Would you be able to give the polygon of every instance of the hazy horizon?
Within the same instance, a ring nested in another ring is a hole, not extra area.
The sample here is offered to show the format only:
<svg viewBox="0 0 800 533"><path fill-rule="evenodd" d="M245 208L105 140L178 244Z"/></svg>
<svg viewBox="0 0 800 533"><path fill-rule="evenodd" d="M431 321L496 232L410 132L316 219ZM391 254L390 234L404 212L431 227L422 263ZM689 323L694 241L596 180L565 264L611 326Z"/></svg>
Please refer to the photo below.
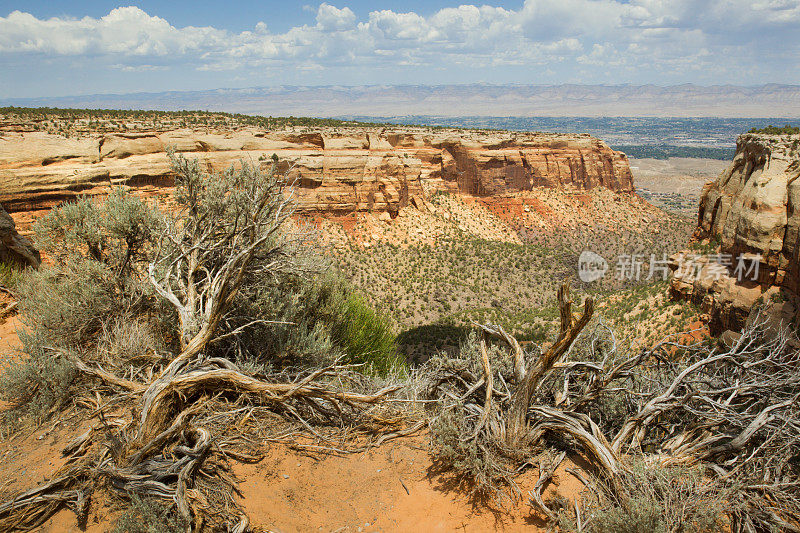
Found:
<svg viewBox="0 0 800 533"><path fill-rule="evenodd" d="M37 98L0 98L0 104L22 107L60 107L106 109L135 109L168 111L203 110L259 115L332 117L357 116L403 117L411 115L437 117L473 116L492 117L716 117L729 118L800 117L800 85L780 84L765 84L753 86L680 84L671 86L624 84L475 84L440 85L385 84L373 85L276 86L185 91L111 93Z"/></svg>

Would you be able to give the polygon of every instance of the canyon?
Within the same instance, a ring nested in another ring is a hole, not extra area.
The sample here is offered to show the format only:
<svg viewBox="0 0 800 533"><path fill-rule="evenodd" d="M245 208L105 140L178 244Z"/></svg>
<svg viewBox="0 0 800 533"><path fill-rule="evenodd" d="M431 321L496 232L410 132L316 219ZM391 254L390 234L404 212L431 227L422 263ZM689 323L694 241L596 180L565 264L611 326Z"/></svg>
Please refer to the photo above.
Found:
<svg viewBox="0 0 800 533"><path fill-rule="evenodd" d="M617 192L634 192L633 179L626 156L589 135L576 135L454 130L432 130L424 128L286 128L281 131L265 131L254 128L223 130L176 129L88 134L69 136L6 125L0 129L0 201L10 213L47 208L80 195L105 195L112 185L125 185L146 193L173 186L172 173L166 152L171 149L198 159L208 171L221 171L243 160L267 168L275 157L279 171L298 184L298 205L300 212L338 215L373 213L394 218L403 207L412 204L418 207L439 190L478 196L495 196L542 187L570 187L587 190L602 186Z"/></svg>

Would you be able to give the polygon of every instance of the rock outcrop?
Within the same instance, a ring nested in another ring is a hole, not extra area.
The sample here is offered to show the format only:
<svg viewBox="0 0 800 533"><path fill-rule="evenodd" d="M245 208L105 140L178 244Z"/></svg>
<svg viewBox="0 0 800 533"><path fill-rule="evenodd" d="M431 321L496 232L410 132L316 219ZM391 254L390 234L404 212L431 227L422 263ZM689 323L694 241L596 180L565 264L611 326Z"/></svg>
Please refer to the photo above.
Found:
<svg viewBox="0 0 800 533"><path fill-rule="evenodd" d="M241 160L268 164L275 153L286 171L300 183L299 203L302 211L338 214L365 212L387 213L392 217L409 202L423 203L426 196L438 190L458 191L469 195L495 195L541 187L573 186L582 190L602 186L616 191L631 192L635 189L626 156L588 135L577 135L441 130L432 133L424 128L341 128L301 129L267 132L250 129L216 132L185 130L88 135L78 140L42 132L3 131L0 142L0 199L11 212L47 207L80 194L104 194L112 184L123 184L146 190L172 186L172 177L165 153L168 147L202 160L210 170L221 170Z"/></svg>
<svg viewBox="0 0 800 533"><path fill-rule="evenodd" d="M0 262L21 267L29 267L38 268L41 262L40 253L34 247L28 239L18 234L14 221L8 213L0 205Z"/></svg>
<svg viewBox="0 0 800 533"><path fill-rule="evenodd" d="M701 304L710 317L712 330L718 333L727 329L739 329L744 323L752 306L766 294L783 293L777 299L783 302L800 296L800 179L800 135L775 136L756 134L746 134L739 137L735 156L731 164L717 179L704 187L699 208L697 238L719 243L719 257L692 258L693 253L683 252L675 257L672 266L676 272L671 283L672 294L679 298L687 298Z"/></svg>

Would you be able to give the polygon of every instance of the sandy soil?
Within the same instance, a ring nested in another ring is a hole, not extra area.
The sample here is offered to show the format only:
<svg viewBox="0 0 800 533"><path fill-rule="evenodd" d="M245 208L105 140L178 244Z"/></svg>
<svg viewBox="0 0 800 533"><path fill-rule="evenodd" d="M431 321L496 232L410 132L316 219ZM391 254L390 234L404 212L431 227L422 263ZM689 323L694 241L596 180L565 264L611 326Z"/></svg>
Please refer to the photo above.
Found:
<svg viewBox="0 0 800 533"><path fill-rule="evenodd" d="M241 501L254 525L276 532L313 532L422 531L426 532L545 531L544 520L525 502L503 507L492 501L475 501L470 499L452 474L442 473L433 465L427 452L425 439L417 437L391 442L369 452L342 457L309 455L283 447L274 447L260 464L240 465L234 469L240 481ZM545 500L557 493L573 499L583 489L583 485L564 469L575 464L567 459L559 468L544 494ZM523 474L517 480L527 502L527 491L532 489L539 475L534 467Z"/></svg>
<svg viewBox="0 0 800 533"><path fill-rule="evenodd" d="M427 438L419 436L393 441L371 451L341 457L300 452L281 445L270 445L266 458L255 465L235 464L234 471L240 482L241 502L256 527L275 532L345 532L374 531L477 532L493 530L508 531L546 531L541 517L524 501L504 508L493 502L472 501L465 490L451 474L440 472L432 462L427 450ZM0 500L49 480L66 464L60 452L68 442L89 428L88 423L62 418L35 429L0 438ZM80 529L73 511L64 508L38 530L49 533L86 531L96 533L111 530L119 511L109 507L101 494L94 494L86 528ZM564 469L575 464L568 459L559 468L545 492L545 499L557 493L573 499L583 488L582 484ZM20 347L16 331L20 324L17 316L0 323L0 356L4 361ZM536 467L520 475L518 482L526 499L538 477Z"/></svg>
<svg viewBox="0 0 800 533"><path fill-rule="evenodd" d="M547 530L541 515L527 504L527 491L532 489L538 477L537 468L531 468L516 479L524 496L524 501L501 506L493 501L474 501L451 474L442 473L433 465L425 448L424 437L400 439L365 453L339 457L299 452L280 445L273 445L265 459L256 465L236 464L233 469L239 481L240 501L256 530L279 533L300 532L452 532L543 532ZM31 488L49 479L64 464L59 450L84 428L67 428L62 426L50 431L43 427L31 435L0 444L0 479L6 479L2 493L8 495L19 490ZM50 533L85 531L95 533L111 530L119 512L104 503L102 494L95 493L86 528L80 529L73 511L63 509L42 526L39 531ZM545 502L557 494L572 500L584 489L580 481L565 470L576 465L569 459L562 463L544 492Z"/></svg>

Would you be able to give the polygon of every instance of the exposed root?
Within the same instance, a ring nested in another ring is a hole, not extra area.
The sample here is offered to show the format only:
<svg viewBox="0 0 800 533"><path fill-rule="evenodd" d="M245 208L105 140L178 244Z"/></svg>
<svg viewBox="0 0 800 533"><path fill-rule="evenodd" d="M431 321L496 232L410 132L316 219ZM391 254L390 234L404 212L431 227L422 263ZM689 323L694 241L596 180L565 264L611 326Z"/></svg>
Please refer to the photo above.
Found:
<svg viewBox="0 0 800 533"><path fill-rule="evenodd" d="M174 501L179 512L197 531L208 528L244 531L250 523L232 497L236 490L235 481L229 472L228 459L252 462L262 458L233 443L238 440L247 441L245 425L253 422L252 409L265 409L299 423L306 433L325 443L330 441L305 420L306 416L347 426L355 424L377 437L367 445L339 451L362 450L418 431L426 424L423 419L405 428L405 417L379 415L369 410L377 406L399 386L386 387L373 393L351 392L319 381L329 375L342 372L347 367L331 366L289 383L267 382L228 368L209 369L217 363L205 361L201 369L178 374L151 396L142 385L133 390L112 374L83 365L78 368L104 385L124 389L123 394L138 396L142 415L127 422L107 423L99 410L103 423L78 436L66 445L63 452L72 466L54 480L0 505L0 530L29 530L39 525L65 506L85 515L89 494L98 486L105 486L124 495L131 493ZM244 407L227 414L211 401L211 397L228 397Z"/></svg>
<svg viewBox="0 0 800 533"><path fill-rule="evenodd" d="M87 473L81 468L72 468L66 473L53 480L33 489L18 495L11 500L0 505L0 531L26 531L40 526L65 505L70 506L80 519L85 519L88 503L88 494L86 490L72 488L86 479Z"/></svg>
<svg viewBox="0 0 800 533"><path fill-rule="evenodd" d="M556 514L546 506L542 498L542 492L547 483L551 480L556 470L566 456L566 452L562 452L547 464L542 458L539 464L539 477L532 491L529 491L530 499L532 505L540 509L546 516L552 520L556 519Z"/></svg>
<svg viewBox="0 0 800 533"><path fill-rule="evenodd" d="M581 317L573 316L566 286L558 293L562 327L555 343L541 354L524 352L517 341L499 326L478 324L483 333L500 339L510 349L507 354L498 349L490 359L484 338L476 342L475 361L434 359L429 365L429 396L440 401L432 425L437 452L461 473L474 479L481 489L497 493L503 485L516 489L506 473L533 461L538 449L570 447L588 459L606 496L624 502L634 458L642 457L652 468L701 467L710 480L710 491L725 495L732 532L753 531L771 527L792 531L800 522L800 475L796 460L800 451L800 354L790 341L790 332L768 333L757 316L734 346L682 345L669 336L652 348L624 357L617 353L616 340L611 332L600 342L596 335L606 327L602 322L582 345L594 358L578 359L571 349L592 315L593 305L588 299ZM554 520L554 513L545 506L537 489L531 493L532 504ZM609 411L602 401L612 398L618 411ZM543 464L539 487L547 480L547 468ZM683 359L673 363L676 350L682 350ZM461 420L451 421L455 412Z"/></svg>
<svg viewBox="0 0 800 533"><path fill-rule="evenodd" d="M389 394L399 389L399 386L386 387L374 394L364 394L335 391L313 384L267 383L233 370L221 369L190 372L176 377L164 386L154 391L145 393L140 428L140 437L145 438L161 430L172 415L175 402L180 398L192 398L199 394L211 392L216 393L232 392L251 395L254 402L279 406L286 406L290 401L303 400L308 406L317 406L328 413L332 409L337 412L342 412L345 407L355 407L360 404L376 404Z"/></svg>

